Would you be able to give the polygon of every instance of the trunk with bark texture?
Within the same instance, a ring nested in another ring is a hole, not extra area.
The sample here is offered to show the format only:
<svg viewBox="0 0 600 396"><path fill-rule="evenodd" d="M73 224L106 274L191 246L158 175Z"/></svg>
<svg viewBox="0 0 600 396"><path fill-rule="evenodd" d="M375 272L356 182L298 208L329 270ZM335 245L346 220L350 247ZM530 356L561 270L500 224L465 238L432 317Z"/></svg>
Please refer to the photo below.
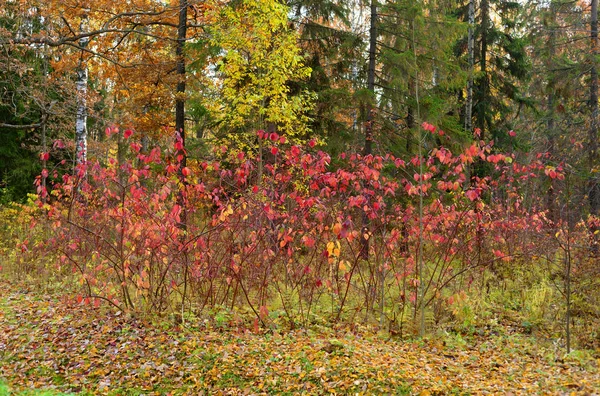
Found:
<svg viewBox="0 0 600 396"><path fill-rule="evenodd" d="M467 89L467 94L465 112L465 129L468 133L472 131L472 119L473 97L473 82L474 60L474 35L475 13L475 0L470 0L468 8L468 21L469 25L468 34L468 57L469 75Z"/></svg>
<svg viewBox="0 0 600 396"><path fill-rule="evenodd" d="M182 209L180 227L185 230L187 221L185 207L184 190L187 183L183 171L187 164L187 154L185 149L186 135L185 131L186 69L184 49L187 33L187 12L189 5L188 0L179 0L179 16L177 32L177 39L175 51L176 53L176 63L177 81L175 103L175 128L176 140L180 140L182 145L177 153L179 164L179 177L183 186L178 196L178 203Z"/></svg>
<svg viewBox="0 0 600 396"><path fill-rule="evenodd" d="M184 53L184 48L187 32L187 9L189 5L187 0L179 0L179 19L177 35L176 52L176 68L178 80L176 89L175 124L176 133L179 133L185 148L185 103L186 81L186 69ZM183 157L181 164L182 167L186 166L186 156L182 151Z"/></svg>
<svg viewBox="0 0 600 396"><path fill-rule="evenodd" d="M590 72L590 99L591 125L589 133L589 162L590 170L593 171L598 165L598 156L597 154L598 146L598 75L596 63L598 40L598 0L592 0L591 7L591 46L592 66ZM590 182L589 191L590 213L595 216L600 215L600 185L595 172L593 172Z"/></svg>
<svg viewBox="0 0 600 396"><path fill-rule="evenodd" d="M591 174L588 187L588 195L590 207L590 215L597 217L600 215L600 181L598 177L599 164L598 153L598 73L596 65L596 58L598 54L598 0L592 0L591 5L591 44L590 42L592 59L590 73L590 101L591 123L588 140L589 159L589 167ZM597 219L593 220L590 231L593 237L591 245L591 254L597 257L599 248L598 243L598 236L596 233L600 228L597 224Z"/></svg>
<svg viewBox="0 0 600 396"><path fill-rule="evenodd" d="M377 17L377 5L376 0L371 0L370 8L370 12L369 49L369 56L367 82L367 89L374 94L375 82L376 48L377 44L377 31L376 27ZM373 106L369 103L366 110L365 135L365 142L363 154L366 156L372 154L373 129L374 119L374 111ZM369 258L369 220L367 215L363 213L363 225L361 235L362 246L361 247L361 257L365 259Z"/></svg>
<svg viewBox="0 0 600 396"><path fill-rule="evenodd" d="M76 89L77 92L76 97L77 102L76 123L75 139L76 151L75 164L77 165L85 163L87 159L87 98L88 76L88 69L84 59L83 58L83 50L77 72ZM79 40L79 46L82 48L86 48L89 43L89 37L84 37ZM87 31L87 16L84 16L80 26L81 33Z"/></svg>
<svg viewBox="0 0 600 396"><path fill-rule="evenodd" d="M184 48L187 35L187 12L189 5L188 0L179 0L179 17L177 33L176 52L176 68L178 80L176 88L175 109L175 126L177 138L181 140L182 147L177 154L180 159L179 166L179 177L181 181L181 185L177 200L181 210L179 227L183 230L187 230L187 215L185 199L185 191L187 183L183 170L187 163L187 155L185 149L185 113L186 71ZM180 317L175 320L180 323L185 322L185 307L187 295L188 277L188 273L187 250L180 253L184 254L183 264L184 270ZM182 234L182 243L186 237Z"/></svg>
<svg viewBox="0 0 600 396"><path fill-rule="evenodd" d="M485 141L485 131L487 112L488 90L487 58L488 49L487 46L487 39L489 24L489 0L481 0L481 42L480 63L481 81L479 85L478 116L478 127L480 130L480 139Z"/></svg>
<svg viewBox="0 0 600 396"><path fill-rule="evenodd" d="M377 15L377 7L376 0L371 0L370 10L371 12L370 28L369 33L369 56L367 82L367 89L374 94L375 82L376 47L377 43L377 31L376 27ZM372 153L373 129L373 121L374 117L373 108L370 104L367 107L366 121L365 126L365 138L364 155L368 155Z"/></svg>
<svg viewBox="0 0 600 396"><path fill-rule="evenodd" d="M550 75L548 82L547 111L547 118L548 152L552 162L556 149L555 144L555 97L554 93L555 79L555 75ZM550 7L550 31L548 41L548 58L550 63L553 62L555 56L556 36L555 30L556 28L556 9L555 2L551 0ZM557 211L555 201L556 198L551 180L551 184L547 191L547 205L550 219L555 225L558 220Z"/></svg>

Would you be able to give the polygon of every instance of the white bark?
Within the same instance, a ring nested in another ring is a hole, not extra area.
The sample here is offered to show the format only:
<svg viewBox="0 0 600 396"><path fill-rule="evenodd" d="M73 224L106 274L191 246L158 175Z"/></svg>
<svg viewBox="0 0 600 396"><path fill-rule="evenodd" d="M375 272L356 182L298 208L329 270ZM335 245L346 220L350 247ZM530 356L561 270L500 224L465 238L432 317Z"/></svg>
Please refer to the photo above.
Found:
<svg viewBox="0 0 600 396"><path fill-rule="evenodd" d="M88 77L88 68L82 56L77 73L76 89L77 93L76 98L77 104L75 140L76 146L76 156L75 163L80 164L85 163L87 159L87 99ZM79 40L79 45L83 48L87 47L89 41L89 37L84 37ZM80 26L82 33L86 30L86 19L85 17Z"/></svg>

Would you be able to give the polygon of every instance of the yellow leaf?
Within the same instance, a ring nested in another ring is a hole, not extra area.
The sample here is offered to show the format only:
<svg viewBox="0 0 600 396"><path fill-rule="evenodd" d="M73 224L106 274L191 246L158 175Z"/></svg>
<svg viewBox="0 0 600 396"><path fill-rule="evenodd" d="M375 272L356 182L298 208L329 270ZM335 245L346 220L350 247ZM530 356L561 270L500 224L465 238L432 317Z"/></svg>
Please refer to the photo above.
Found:
<svg viewBox="0 0 600 396"><path fill-rule="evenodd" d="M331 256L333 255L333 251L335 246L333 242L328 242L327 245L327 251L329 256Z"/></svg>

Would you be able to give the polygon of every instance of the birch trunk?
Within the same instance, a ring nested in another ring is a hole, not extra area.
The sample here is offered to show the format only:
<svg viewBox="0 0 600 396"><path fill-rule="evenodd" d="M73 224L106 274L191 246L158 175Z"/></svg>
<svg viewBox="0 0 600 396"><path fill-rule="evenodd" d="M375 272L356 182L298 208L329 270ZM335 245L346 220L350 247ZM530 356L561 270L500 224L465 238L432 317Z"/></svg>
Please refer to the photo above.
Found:
<svg viewBox="0 0 600 396"><path fill-rule="evenodd" d="M76 152L75 165L84 164L87 160L87 114L88 116L87 107L88 70L87 65L83 57L83 50L82 53L77 72L76 89L77 93L76 98L77 103L75 140L76 148ZM87 31L87 16L84 16L80 25L80 29L82 33ZM89 43L89 37L84 37L79 40L79 46L82 48L86 48Z"/></svg>

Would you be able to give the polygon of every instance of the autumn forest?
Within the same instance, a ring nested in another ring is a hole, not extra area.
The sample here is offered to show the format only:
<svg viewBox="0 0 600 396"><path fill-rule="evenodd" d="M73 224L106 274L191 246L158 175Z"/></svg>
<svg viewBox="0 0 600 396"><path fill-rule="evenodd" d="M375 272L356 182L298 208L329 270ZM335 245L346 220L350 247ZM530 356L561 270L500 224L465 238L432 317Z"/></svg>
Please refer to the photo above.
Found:
<svg viewBox="0 0 600 396"><path fill-rule="evenodd" d="M0 395L351 394L596 394L600 392L600 152L598 0L96 0L0 0Z"/></svg>

